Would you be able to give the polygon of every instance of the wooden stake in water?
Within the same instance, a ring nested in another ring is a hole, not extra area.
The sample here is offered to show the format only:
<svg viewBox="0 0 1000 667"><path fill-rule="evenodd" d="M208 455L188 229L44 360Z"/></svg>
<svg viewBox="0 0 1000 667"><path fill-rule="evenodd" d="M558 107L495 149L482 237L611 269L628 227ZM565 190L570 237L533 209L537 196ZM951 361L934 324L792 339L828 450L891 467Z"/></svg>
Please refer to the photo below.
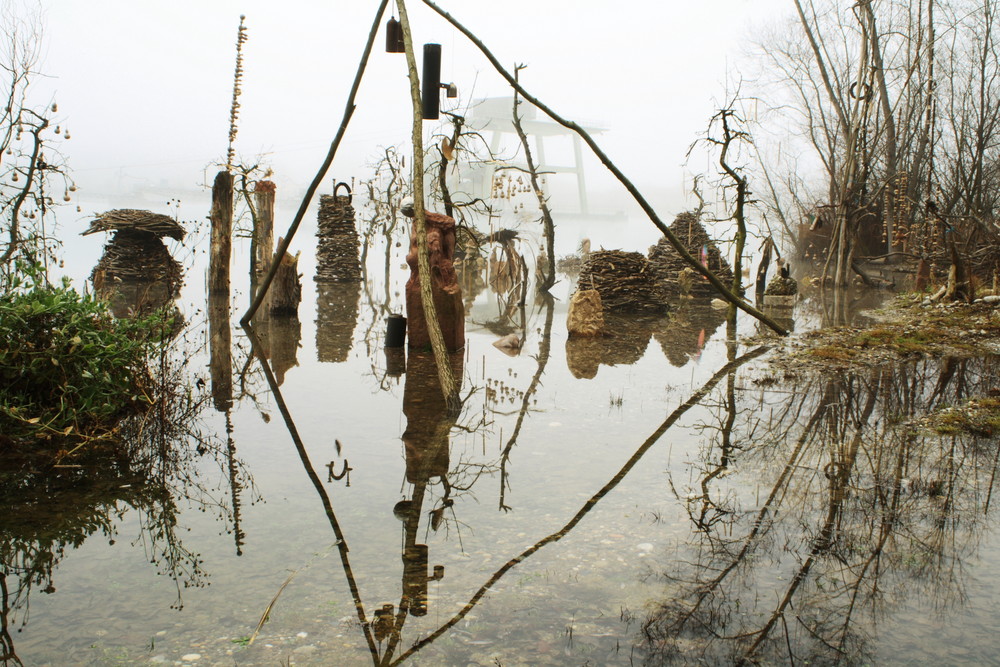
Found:
<svg viewBox="0 0 1000 667"><path fill-rule="evenodd" d="M230 266L233 211L233 175L225 171L221 171L216 175L212 192L210 261L209 274L209 293L228 293L230 288Z"/></svg>

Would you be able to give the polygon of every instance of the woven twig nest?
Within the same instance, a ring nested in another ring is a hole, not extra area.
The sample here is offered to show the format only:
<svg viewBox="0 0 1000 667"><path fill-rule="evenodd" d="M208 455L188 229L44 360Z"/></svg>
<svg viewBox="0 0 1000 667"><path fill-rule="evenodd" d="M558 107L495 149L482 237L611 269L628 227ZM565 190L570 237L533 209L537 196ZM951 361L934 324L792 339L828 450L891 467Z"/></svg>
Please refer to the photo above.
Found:
<svg viewBox="0 0 1000 667"><path fill-rule="evenodd" d="M126 230L142 232L146 232L158 237L169 237L179 241L183 240L185 233L183 228L178 222L166 215L151 212L147 210L127 209L115 209L98 215L91 221L90 226L82 235L86 235L98 232L119 231Z"/></svg>

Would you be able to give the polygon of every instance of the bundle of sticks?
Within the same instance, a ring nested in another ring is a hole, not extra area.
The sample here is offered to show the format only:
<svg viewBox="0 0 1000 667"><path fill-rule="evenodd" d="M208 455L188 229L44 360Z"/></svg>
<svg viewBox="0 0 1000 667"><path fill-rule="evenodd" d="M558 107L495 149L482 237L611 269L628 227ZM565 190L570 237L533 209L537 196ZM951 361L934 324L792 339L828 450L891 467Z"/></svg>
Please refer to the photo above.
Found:
<svg viewBox="0 0 1000 667"><path fill-rule="evenodd" d="M640 253L617 250L603 251L592 252L582 269L577 284L579 289L596 289L600 295L604 309L611 312L654 314L665 313L669 308L667 304L667 296L653 275L649 261Z"/></svg>

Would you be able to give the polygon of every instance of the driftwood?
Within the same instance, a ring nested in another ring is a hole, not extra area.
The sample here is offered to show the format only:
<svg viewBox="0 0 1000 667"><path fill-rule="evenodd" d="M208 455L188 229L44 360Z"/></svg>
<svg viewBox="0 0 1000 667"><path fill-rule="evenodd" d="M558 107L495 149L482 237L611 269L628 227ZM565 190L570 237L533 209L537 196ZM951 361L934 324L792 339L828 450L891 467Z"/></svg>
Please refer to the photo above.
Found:
<svg viewBox="0 0 1000 667"><path fill-rule="evenodd" d="M176 221L168 216L151 212L147 210L125 209L114 209L98 215L91 222L89 228L81 234L86 235L98 232L116 231L125 230L145 232L157 237L169 237L179 241L183 240L185 233L182 226Z"/></svg>
<svg viewBox="0 0 1000 667"><path fill-rule="evenodd" d="M692 270L684 276L694 273L689 282L679 278L685 268L690 269L689 265L678 253L667 239L663 238L649 249L649 259L654 274L662 286L670 295L683 294L698 298L710 298L718 295L717 289L702 276ZM733 273L728 263L701 223L697 214L689 211L678 215L670 227L671 232L684 246L689 254L699 259L702 264L722 281L728 284L732 283Z"/></svg>
<svg viewBox="0 0 1000 667"><path fill-rule="evenodd" d="M265 276L268 268L268 264L274 253L273 229L276 186L272 181L264 180L256 182L254 189L254 197L256 212L254 219L254 228L252 238L252 278L255 291Z"/></svg>
<svg viewBox="0 0 1000 667"><path fill-rule="evenodd" d="M119 282L157 282L162 281L168 283L175 294L180 285L182 272L178 262L172 257L160 238L148 232L124 229L117 231L105 248L104 253L95 268L91 276L95 289L98 293L114 289L114 285Z"/></svg>
<svg viewBox="0 0 1000 667"><path fill-rule="evenodd" d="M593 252L585 263L578 280L578 289L585 290L594 289L599 293L604 310L612 312L658 314L665 313L669 308L666 294L657 282L651 270L649 262L641 253L615 250Z"/></svg>

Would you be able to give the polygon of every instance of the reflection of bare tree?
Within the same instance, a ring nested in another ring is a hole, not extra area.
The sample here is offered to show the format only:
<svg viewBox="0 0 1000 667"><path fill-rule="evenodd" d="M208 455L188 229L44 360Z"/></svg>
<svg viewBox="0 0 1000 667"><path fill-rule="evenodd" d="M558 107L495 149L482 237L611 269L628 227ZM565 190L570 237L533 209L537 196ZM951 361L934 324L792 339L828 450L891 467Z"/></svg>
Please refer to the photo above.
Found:
<svg viewBox="0 0 1000 667"><path fill-rule="evenodd" d="M644 441L636 451L604 486L585 502L578 512L559 530L538 541L504 564L475 592L466 605L436 630L418 641L391 663L395 665L401 663L435 640L463 619L478 603L489 590L512 569L544 547L558 541L575 528L585 516L633 470L646 454L687 411L699 404L728 373L766 352L767 348L761 347L747 353L727 364L715 374L697 391L692 394L686 402L676 408L654 432Z"/></svg>
<svg viewBox="0 0 1000 667"><path fill-rule="evenodd" d="M522 401L514 429L501 454L499 508L506 512L511 508L505 504L506 491L509 487L507 479L507 468L512 448L516 443L531 401L539 385L550 355L551 334L554 312L554 299L548 293L538 295L540 299L544 304L546 311L544 328L539 343L539 350L537 358L537 368L527 388L522 397Z"/></svg>
<svg viewBox="0 0 1000 667"><path fill-rule="evenodd" d="M996 455L971 439L921 434L899 423L974 393L985 392L996 383L991 361L949 360L872 371L867 375L803 381L779 410L761 410L778 403L771 389L736 401L737 420L723 420L705 446L711 451L721 442L727 477L723 479L707 453L700 491L689 496L695 535L692 558L667 578L677 587L646 621L645 630L654 653L667 662L815 662L871 660L871 634L890 602L905 593L925 595L948 606L963 598L963 563L974 551L984 522L997 463ZM739 490L754 487L740 475L773 479L754 512L739 509L739 503L754 503L753 496ZM704 512L710 484L729 486L730 501L725 512ZM730 449L732 441L746 442L746 447Z"/></svg>

